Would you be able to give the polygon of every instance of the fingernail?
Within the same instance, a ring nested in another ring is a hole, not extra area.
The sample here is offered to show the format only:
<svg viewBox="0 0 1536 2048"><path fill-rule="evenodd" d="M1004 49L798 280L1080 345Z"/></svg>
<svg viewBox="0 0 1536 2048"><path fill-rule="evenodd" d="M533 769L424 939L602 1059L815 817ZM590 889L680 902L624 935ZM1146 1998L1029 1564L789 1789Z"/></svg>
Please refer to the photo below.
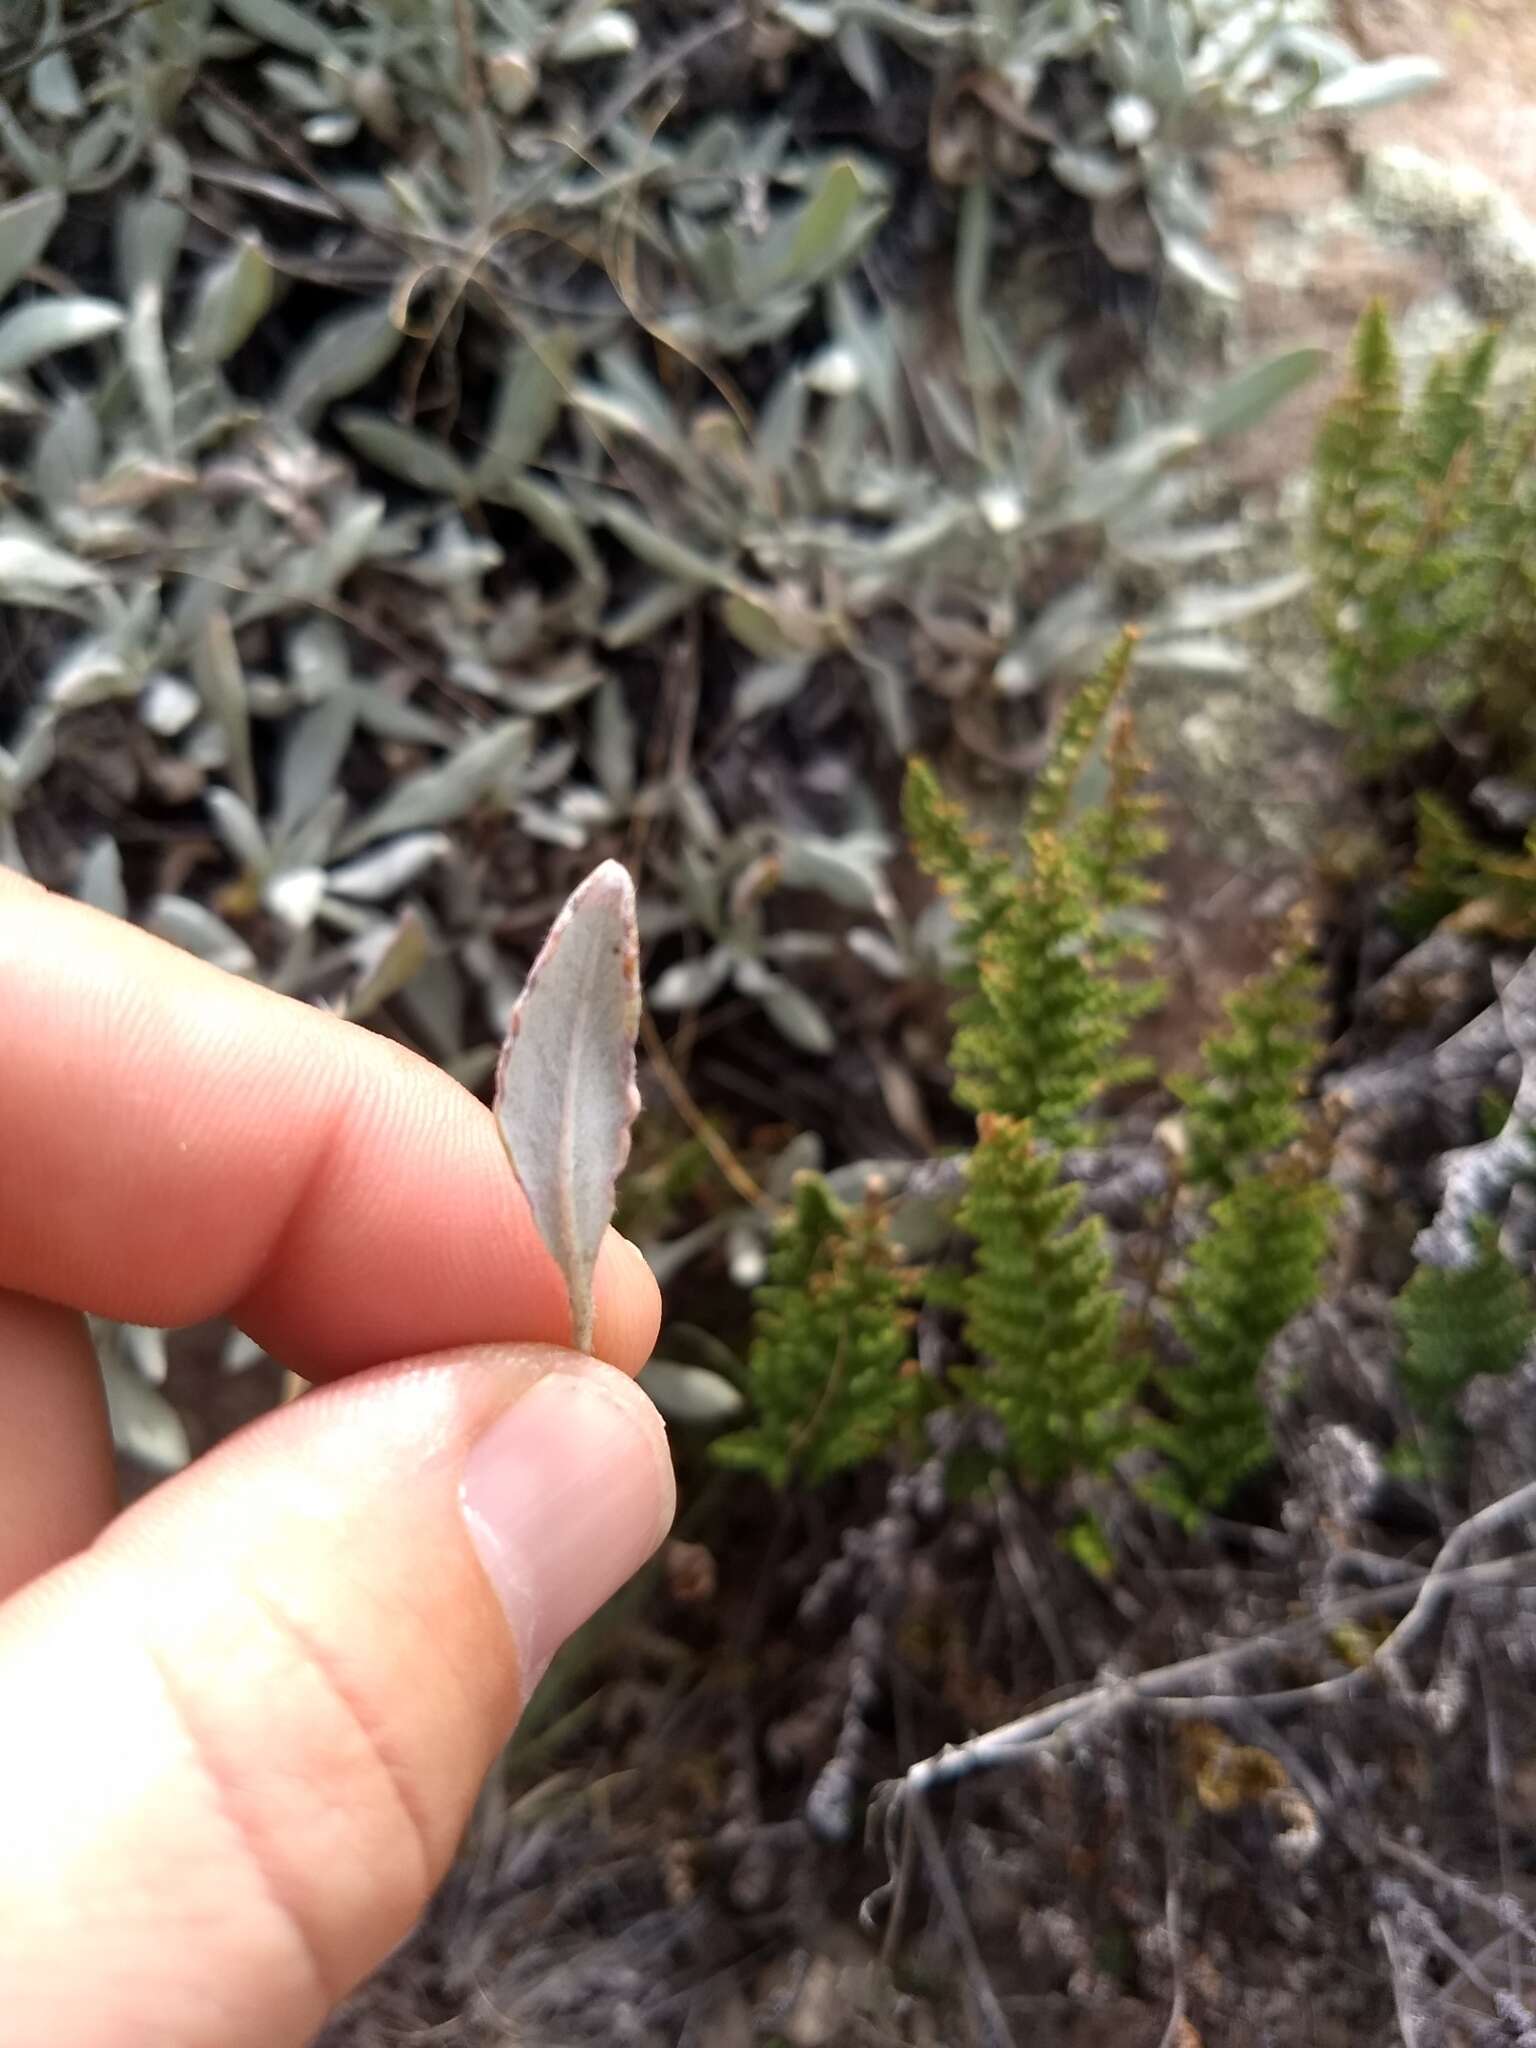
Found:
<svg viewBox="0 0 1536 2048"><path fill-rule="evenodd" d="M520 1652L526 1696L563 1642L647 1560L670 1525L674 1506L673 1479L663 1431L648 1398L622 1374L608 1366L575 1362L540 1379L493 1423L468 1455L461 1485L461 1504L475 1549L503 1606Z"/></svg>

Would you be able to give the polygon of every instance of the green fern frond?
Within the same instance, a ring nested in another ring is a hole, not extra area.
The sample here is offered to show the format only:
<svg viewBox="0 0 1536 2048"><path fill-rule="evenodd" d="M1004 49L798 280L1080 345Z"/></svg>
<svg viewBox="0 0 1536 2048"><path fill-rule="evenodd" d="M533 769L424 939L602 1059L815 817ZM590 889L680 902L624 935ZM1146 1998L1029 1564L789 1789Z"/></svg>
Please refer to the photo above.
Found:
<svg viewBox="0 0 1536 2048"><path fill-rule="evenodd" d="M1401 1343L1398 1375L1408 1404L1436 1437L1442 1437L1453 1420L1456 1397L1475 1375L1513 1372L1536 1342L1536 1320L1530 1284L1500 1249L1497 1222L1484 1218L1478 1228L1478 1259L1465 1269L1419 1266L1393 1306Z"/></svg>
<svg viewBox="0 0 1536 2048"><path fill-rule="evenodd" d="M1124 1413L1139 1371L1120 1354L1121 1306L1100 1221L1078 1218L1079 1191L1061 1180L1056 1154L1039 1145L1029 1122L984 1115L970 1162L968 1188L958 1219L975 1240L974 1265L965 1285L966 1337L982 1364L955 1374L958 1382L1001 1419L1020 1474L1040 1485L1053 1485L1074 1472L1103 1472L1124 1439Z"/></svg>
<svg viewBox="0 0 1536 2048"><path fill-rule="evenodd" d="M967 830L961 809L944 798L928 765L915 761L906 778L906 816L915 852L957 906L964 971L952 1053L956 1099L977 1112L1030 1120L1043 1142L1063 1143L1103 1092L1145 1072L1144 1062L1124 1057L1123 1046L1133 1021L1161 1001L1161 986L1138 971L1149 949L1131 914L1158 894L1143 870L1162 844L1129 717L1116 720L1109 735L1104 796L1056 825L1039 821L1064 813L1081 766L1126 679L1133 640L1128 635L1068 710L1023 835L1023 873Z"/></svg>
<svg viewBox="0 0 1536 2048"><path fill-rule="evenodd" d="M1012 863L969 826L963 807L945 796L931 766L919 757L909 763L903 787L903 820L909 842L917 860L951 902L958 928L962 954L974 965L985 937L1005 911L1017 880Z"/></svg>
<svg viewBox="0 0 1536 2048"><path fill-rule="evenodd" d="M1448 803L1427 791L1417 798L1418 824L1417 857L1397 913L1410 929L1425 930L1454 915L1459 927L1510 940L1526 940L1536 933L1536 827L1528 832L1523 849L1514 852L1484 840L1467 827Z"/></svg>
<svg viewBox="0 0 1536 2048"><path fill-rule="evenodd" d="M1169 1462L1172 1487L1162 1497L1197 1512L1218 1508L1272 1456L1269 1423L1259 1391L1259 1374L1269 1347L1282 1329L1317 1297L1336 1197L1300 1151L1268 1171L1241 1178L1211 1206L1207 1230L1192 1249L1174 1309L1173 1326L1187 1353L1186 1362L1166 1369L1158 1384L1173 1414L1149 1432Z"/></svg>
<svg viewBox="0 0 1536 2048"><path fill-rule="evenodd" d="M1111 914L1145 906L1161 899L1162 888L1148 876L1147 867L1166 847L1167 837L1159 822L1163 805L1147 788L1148 762L1139 750L1134 717L1128 710L1117 713L1110 726L1105 755L1107 776L1104 797L1076 820L1070 837L1090 898Z"/></svg>
<svg viewBox="0 0 1536 2048"><path fill-rule="evenodd" d="M896 1261L880 1204L873 1196L855 1211L844 1210L819 1176L806 1173L796 1183L792 1208L777 1237L766 1281L756 1290L748 1375L756 1413L755 1425L718 1440L711 1450L722 1465L761 1472L777 1487L797 1478L813 1483L886 1452L906 1436L924 1404L925 1386L909 1364L911 1310L906 1306L917 1277Z"/></svg>
<svg viewBox="0 0 1536 2048"><path fill-rule="evenodd" d="M1383 771L1420 749L1445 726L1477 710L1522 765L1536 758L1534 631L1536 627L1536 400L1528 399L1502 415L1491 396L1499 339L1492 332L1435 361L1415 402L1405 403L1386 315L1375 305L1360 324L1352 385L1327 416L1317 442L1312 547L1319 615L1328 640L1336 714L1360 736L1369 766Z"/></svg>
<svg viewBox="0 0 1536 2048"><path fill-rule="evenodd" d="M1096 672L1080 683L1066 703L1046 761L1035 782L1024 824L1025 839L1038 831L1055 831L1065 825L1077 781L1128 679L1139 638L1135 629L1126 629Z"/></svg>
<svg viewBox="0 0 1536 2048"><path fill-rule="evenodd" d="M1432 364L1411 423L1411 451L1413 470L1422 483L1435 488L1448 481L1454 464L1481 443L1485 421L1484 407L1497 355L1498 336L1491 331L1473 342L1461 356L1447 355Z"/></svg>
<svg viewBox="0 0 1536 2048"><path fill-rule="evenodd" d="M1220 1197L1297 1140L1304 1130L1303 1100L1320 1050L1323 1022L1321 976L1300 933L1279 951L1271 968L1239 988L1227 1001L1225 1027L1203 1045L1201 1073L1172 1084L1185 1109L1186 1179L1194 1188Z"/></svg>
<svg viewBox="0 0 1536 2048"><path fill-rule="evenodd" d="M1029 840L1030 866L981 951L978 991L959 1011L951 1055L956 1099L975 1111L1029 1120L1048 1143L1067 1143L1102 1092L1142 1071L1121 1053L1126 1033L1142 1002L1156 1000L1156 990L1120 981L1106 955L1108 940L1103 914L1094 902L1070 847L1054 834L1039 832Z"/></svg>

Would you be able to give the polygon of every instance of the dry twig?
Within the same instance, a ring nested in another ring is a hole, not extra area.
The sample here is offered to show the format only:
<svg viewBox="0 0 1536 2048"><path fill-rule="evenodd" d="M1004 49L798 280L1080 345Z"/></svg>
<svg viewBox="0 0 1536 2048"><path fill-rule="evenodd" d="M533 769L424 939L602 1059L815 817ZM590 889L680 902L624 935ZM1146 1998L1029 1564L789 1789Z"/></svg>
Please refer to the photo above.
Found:
<svg viewBox="0 0 1536 2048"><path fill-rule="evenodd" d="M1535 1481L1481 1510L1452 1532L1426 1574L1326 1607L1309 1619L1248 1642L1229 1646L1132 1678L1105 1682L912 1764L901 1782L904 1793L923 1793L976 1772L1012 1762L1069 1725L1080 1731L1141 1705L1174 1718L1221 1718L1224 1714L1289 1712L1359 1695L1386 1670L1400 1674L1405 1656L1427 1636L1456 1592L1467 1585L1517 1582L1536 1562L1536 1551L1478 1566L1464 1566L1464 1559L1481 1541L1536 1514ZM1220 1694L1213 1687L1229 1682L1236 1667L1324 1633L1341 1621L1399 1602L1411 1603L1405 1617L1368 1660L1344 1674L1287 1691L1250 1696Z"/></svg>

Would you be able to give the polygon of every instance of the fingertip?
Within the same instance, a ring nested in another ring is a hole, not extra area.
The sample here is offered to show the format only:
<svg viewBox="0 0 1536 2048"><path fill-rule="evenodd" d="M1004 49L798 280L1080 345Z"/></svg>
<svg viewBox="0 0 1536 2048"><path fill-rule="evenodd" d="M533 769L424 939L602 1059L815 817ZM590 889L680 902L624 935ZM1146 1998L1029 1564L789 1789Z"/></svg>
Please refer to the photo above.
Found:
<svg viewBox="0 0 1536 2048"><path fill-rule="evenodd" d="M610 1227L600 1250L595 1277L597 1312L593 1348L595 1355L631 1375L638 1373L652 1353L660 1329L661 1293L642 1251L631 1241Z"/></svg>
<svg viewBox="0 0 1536 2048"><path fill-rule="evenodd" d="M675 1512L675 1482L662 1418L635 1382L611 1366L575 1355L555 1353L550 1370L492 1423L469 1452L459 1497L472 1543L514 1635L525 1694L539 1679L556 1650L647 1561L663 1539Z"/></svg>

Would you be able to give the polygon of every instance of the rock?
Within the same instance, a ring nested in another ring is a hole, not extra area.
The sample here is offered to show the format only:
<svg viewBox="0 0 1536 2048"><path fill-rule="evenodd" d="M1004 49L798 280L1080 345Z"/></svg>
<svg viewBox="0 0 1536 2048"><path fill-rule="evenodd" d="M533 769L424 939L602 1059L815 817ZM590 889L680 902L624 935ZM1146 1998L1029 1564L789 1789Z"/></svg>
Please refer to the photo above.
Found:
<svg viewBox="0 0 1536 2048"><path fill-rule="evenodd" d="M1536 222L1490 178L1470 166L1442 160L1410 144L1389 144L1366 154L1363 165L1362 198L1369 215L1384 230L1424 235L1445 247L1468 301L1481 311L1505 318L1536 308Z"/></svg>

